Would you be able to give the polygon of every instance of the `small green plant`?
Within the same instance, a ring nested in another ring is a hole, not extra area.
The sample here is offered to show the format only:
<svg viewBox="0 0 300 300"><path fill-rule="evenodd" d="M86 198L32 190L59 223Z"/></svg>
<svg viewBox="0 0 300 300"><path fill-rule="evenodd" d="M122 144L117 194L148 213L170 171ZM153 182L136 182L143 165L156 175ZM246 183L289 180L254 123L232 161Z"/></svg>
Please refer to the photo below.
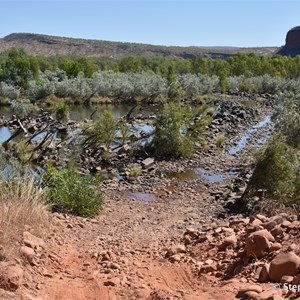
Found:
<svg viewBox="0 0 300 300"><path fill-rule="evenodd" d="M69 107L64 103L59 103L56 107L56 119L59 120L68 120L69 116Z"/></svg>
<svg viewBox="0 0 300 300"><path fill-rule="evenodd" d="M210 124L211 118L207 112L211 109L206 104L193 111L190 106L177 103L170 103L165 105L160 116L154 124L155 128L154 133L154 137L151 144L155 156L161 158L173 158L188 157L192 156L198 143L203 141L203 134L205 131L205 127Z"/></svg>
<svg viewBox="0 0 300 300"><path fill-rule="evenodd" d="M129 177L132 178L138 178L141 174L142 170L140 166L138 165L133 165L133 166L129 168Z"/></svg>
<svg viewBox="0 0 300 300"><path fill-rule="evenodd" d="M102 198L100 194L99 183L96 178L88 176L83 177L71 170L57 170L53 167L48 165L42 178L47 188L49 201L54 209L58 211L70 213L77 215L86 217L90 216L94 216L98 214L102 207Z"/></svg>
<svg viewBox="0 0 300 300"><path fill-rule="evenodd" d="M220 134L216 135L214 139L216 147L220 149L221 148L223 147L224 143L226 138L224 134Z"/></svg>
<svg viewBox="0 0 300 300"><path fill-rule="evenodd" d="M88 147L93 148L98 148L103 145L108 149L114 141L116 137L118 126L118 122L114 118L111 111L105 110L103 114L99 120L95 122L91 125L83 129L83 133L86 138L85 143Z"/></svg>
<svg viewBox="0 0 300 300"><path fill-rule="evenodd" d="M276 200L282 200L287 203L295 200L297 187L297 183L299 178L298 171L299 166L298 159L298 151L287 144L285 138L280 134L275 134L266 146L266 147L258 157L255 169L247 188L247 193L255 193L259 190L266 190L265 195L270 198Z"/></svg>

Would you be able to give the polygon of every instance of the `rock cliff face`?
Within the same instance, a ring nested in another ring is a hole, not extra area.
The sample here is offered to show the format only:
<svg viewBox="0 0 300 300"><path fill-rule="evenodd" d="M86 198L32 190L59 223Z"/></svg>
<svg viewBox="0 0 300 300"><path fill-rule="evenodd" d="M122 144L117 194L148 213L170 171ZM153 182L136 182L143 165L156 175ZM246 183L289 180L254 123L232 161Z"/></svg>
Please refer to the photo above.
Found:
<svg viewBox="0 0 300 300"><path fill-rule="evenodd" d="M280 49L278 53L282 55L286 55L295 56L300 54L300 26L297 26L288 31L286 38L286 44Z"/></svg>

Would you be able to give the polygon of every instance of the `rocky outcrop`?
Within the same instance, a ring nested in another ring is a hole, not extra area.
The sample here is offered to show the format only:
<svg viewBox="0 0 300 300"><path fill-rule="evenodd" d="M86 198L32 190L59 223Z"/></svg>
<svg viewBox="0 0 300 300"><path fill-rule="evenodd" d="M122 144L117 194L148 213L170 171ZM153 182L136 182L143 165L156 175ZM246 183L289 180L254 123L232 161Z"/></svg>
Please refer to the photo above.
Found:
<svg viewBox="0 0 300 300"><path fill-rule="evenodd" d="M286 42L284 46L280 49L278 53L282 55L291 56L293 57L299 54L300 54L300 25L289 30L286 37Z"/></svg>

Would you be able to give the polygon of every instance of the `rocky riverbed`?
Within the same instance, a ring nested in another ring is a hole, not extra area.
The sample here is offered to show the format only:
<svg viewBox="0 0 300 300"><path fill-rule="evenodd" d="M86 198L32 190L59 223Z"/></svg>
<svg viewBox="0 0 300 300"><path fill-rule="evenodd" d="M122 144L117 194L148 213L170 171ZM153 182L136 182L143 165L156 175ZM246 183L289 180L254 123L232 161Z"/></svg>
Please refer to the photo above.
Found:
<svg viewBox="0 0 300 300"><path fill-rule="evenodd" d="M26 228L17 243L21 255L0 264L0 294L3 299L38 299L42 300L63 299L129 299L161 300L174 299L197 300L222 299L297 299L297 291L285 289L285 283L298 284L299 256L298 222L294 212L280 213L270 204L265 213L246 216L231 210L231 205L244 191L251 173L251 161L247 146L255 146L270 134L271 126L268 117L271 111L266 106L259 110L243 106L234 101L221 105L208 132L209 147L205 151L199 150L193 158L177 161L157 161L149 157L132 158L126 157L121 163L116 159L115 165L110 166L112 173L118 171L120 178L114 177L103 182L104 212L93 219L76 217L64 214L52 213L53 227L44 239L36 238L34 228ZM132 164L138 164L142 170L141 175L134 179L121 174ZM225 134L227 141L219 149L213 144L214 136L220 132ZM246 134L248 142L232 154L231 147L236 147Z"/></svg>

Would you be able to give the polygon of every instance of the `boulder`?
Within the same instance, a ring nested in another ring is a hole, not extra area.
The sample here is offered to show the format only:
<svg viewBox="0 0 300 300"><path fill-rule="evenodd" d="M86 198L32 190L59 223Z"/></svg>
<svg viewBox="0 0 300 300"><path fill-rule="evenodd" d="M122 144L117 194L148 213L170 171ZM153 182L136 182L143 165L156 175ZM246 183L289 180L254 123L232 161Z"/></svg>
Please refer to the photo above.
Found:
<svg viewBox="0 0 300 300"><path fill-rule="evenodd" d="M268 282L270 279L269 275L269 271L270 265L268 264L264 264L266 265L263 265L261 270L259 274L259 278L258 281L261 282Z"/></svg>
<svg viewBox="0 0 300 300"><path fill-rule="evenodd" d="M17 265L15 266L11 265L11 266L2 267L0 270L0 288L2 288L6 290L14 291L18 289L21 285L23 281L23 277L24 273L21 267Z"/></svg>
<svg viewBox="0 0 300 300"><path fill-rule="evenodd" d="M31 248L26 246L22 246L24 247L21 247L20 252L22 256L23 256L25 260L29 262L31 264L33 263L33 259L35 255L35 251Z"/></svg>
<svg viewBox="0 0 300 300"><path fill-rule="evenodd" d="M270 241L273 242L275 241L273 235L272 237L271 233L266 230L259 230L261 231L254 232L249 235L246 239L246 246L247 256L249 257L260 258L264 257L265 253L269 251L270 247Z"/></svg>
<svg viewBox="0 0 300 300"><path fill-rule="evenodd" d="M271 262L270 264L269 275L271 280L275 282L280 282L281 279L283 275L295 276L300 265L300 257L298 257L295 253L291 252L289 253L281 253L276 256Z"/></svg>
<svg viewBox="0 0 300 300"><path fill-rule="evenodd" d="M37 250L41 248L44 249L46 248L46 244L43 239L37 237L30 233L31 232L25 231L27 232L23 232L23 240L25 245L32 248Z"/></svg>

